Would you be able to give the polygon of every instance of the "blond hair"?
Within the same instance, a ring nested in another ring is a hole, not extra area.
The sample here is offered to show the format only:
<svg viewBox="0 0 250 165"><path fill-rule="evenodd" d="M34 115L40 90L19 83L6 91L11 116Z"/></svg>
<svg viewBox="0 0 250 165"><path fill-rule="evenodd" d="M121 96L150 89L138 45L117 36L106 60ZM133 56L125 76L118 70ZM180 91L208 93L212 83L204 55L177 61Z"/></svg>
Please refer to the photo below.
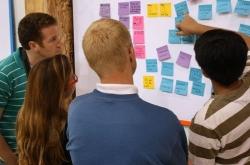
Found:
<svg viewBox="0 0 250 165"><path fill-rule="evenodd" d="M125 26L117 20L109 19L102 19L92 23L85 33L82 43L83 50L87 60L91 68L100 76L104 74L109 73L115 70L120 71L124 71L127 59L128 58L126 54L128 50L132 45L131 38L129 33Z"/></svg>

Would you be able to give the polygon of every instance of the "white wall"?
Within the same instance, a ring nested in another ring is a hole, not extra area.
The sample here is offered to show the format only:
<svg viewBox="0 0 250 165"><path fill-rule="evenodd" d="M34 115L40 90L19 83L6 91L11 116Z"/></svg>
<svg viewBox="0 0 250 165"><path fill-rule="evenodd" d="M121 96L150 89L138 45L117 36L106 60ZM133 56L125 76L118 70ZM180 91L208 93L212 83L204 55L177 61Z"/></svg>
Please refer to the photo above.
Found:
<svg viewBox="0 0 250 165"><path fill-rule="evenodd" d="M19 47L20 45L19 40L18 42L18 37L17 30L19 21L25 16L25 0L14 0L14 9L15 21L15 25L16 41L16 46Z"/></svg>

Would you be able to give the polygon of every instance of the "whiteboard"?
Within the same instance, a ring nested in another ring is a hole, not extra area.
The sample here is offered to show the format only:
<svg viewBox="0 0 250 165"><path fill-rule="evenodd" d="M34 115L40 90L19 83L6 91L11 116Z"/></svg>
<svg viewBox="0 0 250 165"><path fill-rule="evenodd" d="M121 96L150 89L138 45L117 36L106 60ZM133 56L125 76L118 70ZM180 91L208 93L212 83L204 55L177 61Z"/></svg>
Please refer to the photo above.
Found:
<svg viewBox="0 0 250 165"><path fill-rule="evenodd" d="M186 96L178 95L174 93L168 93L160 91L160 85L162 77L161 72L161 62L158 60L158 73L146 73L146 64L145 59L137 59L137 69L134 75L134 83L138 88L140 97L145 100L153 104L168 108L174 112L180 120L190 121L198 110L204 105L211 95L211 82L202 75L202 82L206 84L203 97L191 94L192 83L189 80L189 76L190 68L188 69L176 65L176 61L180 50L192 55L190 66L191 67L199 68L195 60L193 48L193 44L168 44L168 29L175 29L175 21L176 13L173 5L184 0L170 0L166 1L146 0L141 0L141 12L140 16L144 16L144 26L146 55L146 59L158 59L157 57L156 49L167 44L172 57L165 61L174 63L174 75L172 79L176 82L176 80L188 81L188 95ZM79 95L90 92L95 88L96 84L99 80L97 76L88 65L88 64L83 53L81 44L83 35L89 25L95 20L99 19L100 4L105 3L110 3L111 9L111 18L119 20L118 11L118 2L129 2L131 1L117 0L99 0L91 1L73 0L74 38L75 62L75 71L79 78L79 82L76 86L76 93ZM190 14L194 18L198 20L198 6L202 4L212 4L212 20L204 21L198 21L205 24L230 29L237 32L241 23L250 25L250 21L249 17L241 17L234 12L220 15L216 13L216 1L206 0L189 0L187 2ZM170 17L161 17L151 18L147 17L147 4L158 3L166 3L171 2L172 16ZM151 90L143 88L143 76L155 76L155 89ZM129 31L132 32L132 17L137 15L130 15L130 26ZM237 0L232 0L232 9L234 10Z"/></svg>
<svg viewBox="0 0 250 165"><path fill-rule="evenodd" d="M0 11L0 60L8 56L14 49L15 44L14 43L14 29L12 23L13 23L12 10L12 0L1 0Z"/></svg>

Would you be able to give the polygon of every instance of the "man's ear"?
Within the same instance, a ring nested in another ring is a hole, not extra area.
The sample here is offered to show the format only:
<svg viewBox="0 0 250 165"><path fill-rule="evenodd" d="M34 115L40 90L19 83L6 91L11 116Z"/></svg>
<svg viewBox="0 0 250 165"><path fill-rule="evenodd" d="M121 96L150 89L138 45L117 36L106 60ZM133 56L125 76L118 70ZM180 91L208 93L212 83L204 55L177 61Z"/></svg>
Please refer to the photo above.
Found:
<svg viewBox="0 0 250 165"><path fill-rule="evenodd" d="M30 49L33 50L37 50L39 45L37 45L39 44L34 41L29 41L28 44Z"/></svg>

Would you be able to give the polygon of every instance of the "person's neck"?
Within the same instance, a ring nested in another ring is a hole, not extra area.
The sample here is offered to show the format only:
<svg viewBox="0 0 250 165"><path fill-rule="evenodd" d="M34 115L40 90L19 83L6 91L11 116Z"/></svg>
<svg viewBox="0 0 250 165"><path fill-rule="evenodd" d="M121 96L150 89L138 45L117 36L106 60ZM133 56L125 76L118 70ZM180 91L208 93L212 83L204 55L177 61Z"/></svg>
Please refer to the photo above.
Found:
<svg viewBox="0 0 250 165"><path fill-rule="evenodd" d="M26 50L27 55L30 65L32 66L36 64L45 58L43 58L43 57L28 50Z"/></svg>
<svg viewBox="0 0 250 165"><path fill-rule="evenodd" d="M217 95L225 95L241 87L242 83L242 81L241 80L237 80L237 81L228 86L224 86L216 82L212 81L213 89L214 89L214 93Z"/></svg>
<svg viewBox="0 0 250 165"><path fill-rule="evenodd" d="M131 75L119 73L115 73L117 74L108 74L104 76L103 75L100 79L102 84L129 84L133 85L134 84L133 81L133 76Z"/></svg>

